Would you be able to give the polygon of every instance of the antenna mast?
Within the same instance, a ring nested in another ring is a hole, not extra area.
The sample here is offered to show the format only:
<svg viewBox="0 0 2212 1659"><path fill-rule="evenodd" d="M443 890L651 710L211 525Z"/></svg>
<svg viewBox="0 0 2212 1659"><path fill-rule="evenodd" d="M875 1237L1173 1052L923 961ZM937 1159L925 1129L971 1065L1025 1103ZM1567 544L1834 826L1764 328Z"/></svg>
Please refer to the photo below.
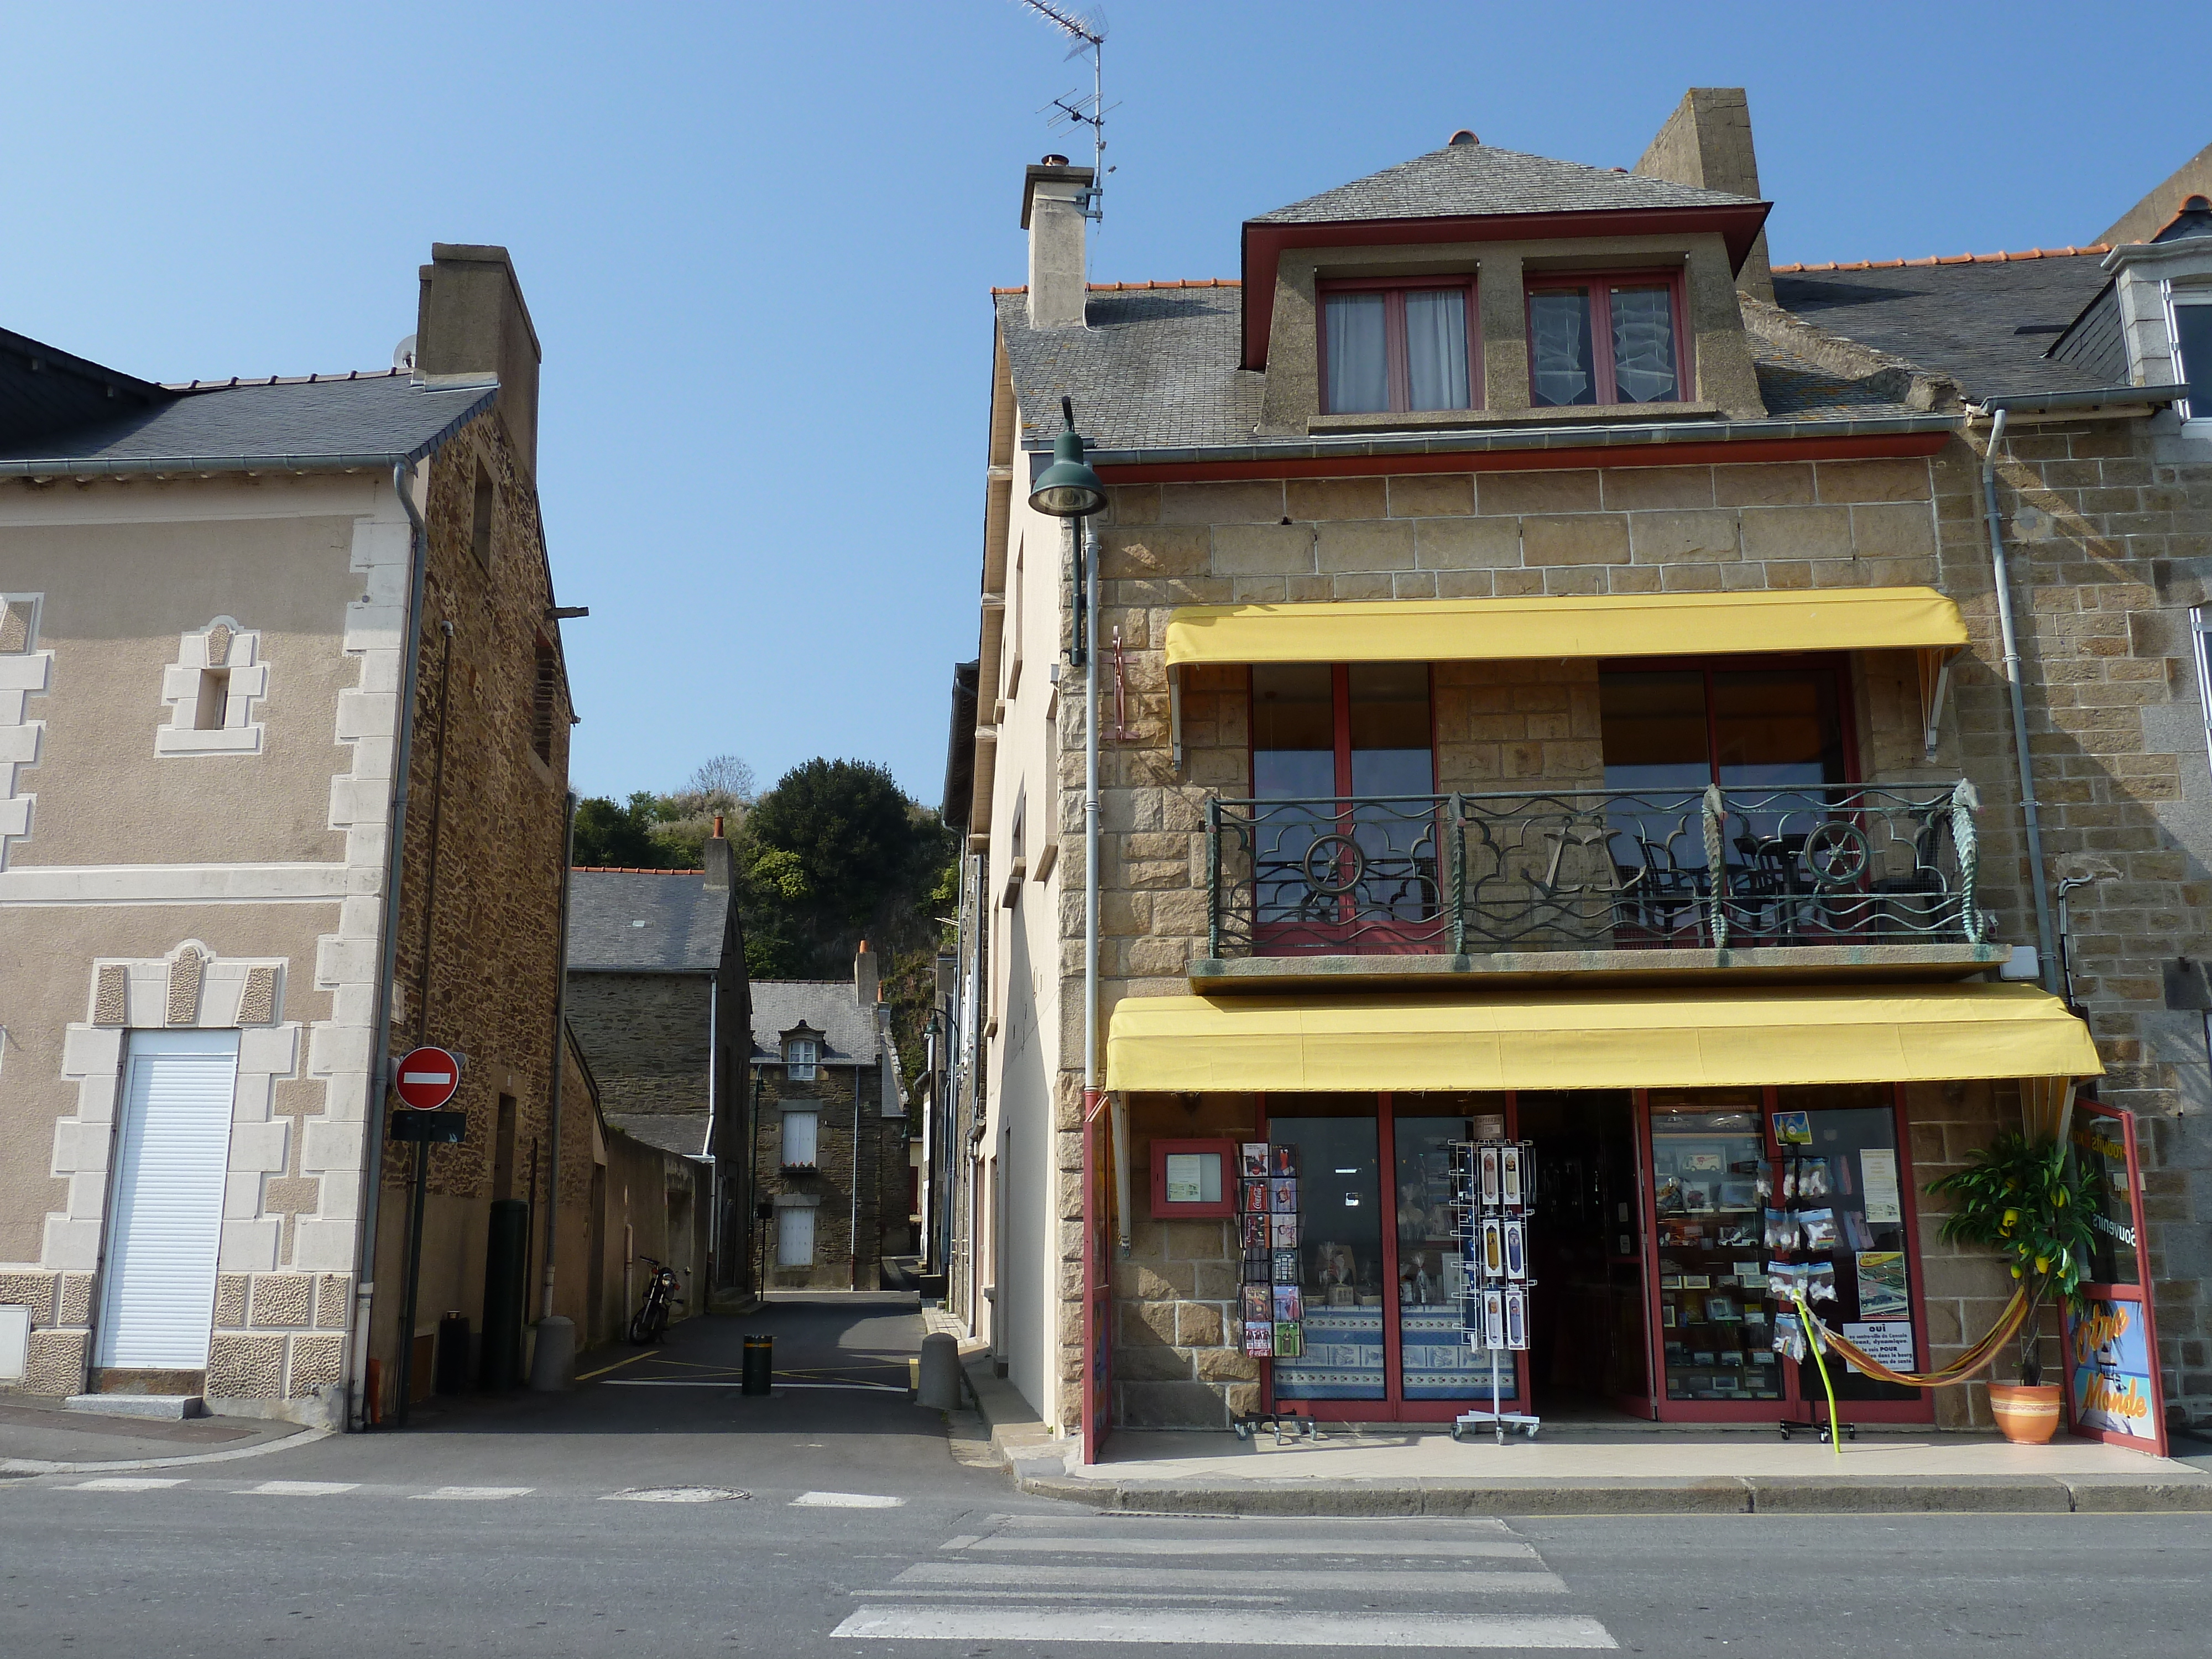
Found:
<svg viewBox="0 0 2212 1659"><path fill-rule="evenodd" d="M1102 9L1082 14L1053 0L1019 0L1020 3L1075 41L1067 57L1089 56L1093 72L1093 90L1087 99L1076 90L1054 100L1047 106L1058 111L1049 125L1075 125L1091 129L1094 149L1092 184L1076 196L1076 205L1083 216L1103 222L1103 192L1105 176L1103 118L1108 111L1103 101L1103 46L1108 25Z"/></svg>

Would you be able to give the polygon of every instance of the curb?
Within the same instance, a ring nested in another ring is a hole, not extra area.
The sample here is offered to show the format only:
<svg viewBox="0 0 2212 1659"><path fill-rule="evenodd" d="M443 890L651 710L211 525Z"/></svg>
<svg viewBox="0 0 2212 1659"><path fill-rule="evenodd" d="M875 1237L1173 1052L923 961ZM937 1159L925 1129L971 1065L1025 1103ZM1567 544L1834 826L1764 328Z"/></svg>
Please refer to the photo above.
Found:
<svg viewBox="0 0 2212 1659"><path fill-rule="evenodd" d="M2122 1476L1965 1476L1954 1478L1733 1477L1689 1482L1667 1480L1472 1481L1438 1479L1385 1484L1262 1480L1199 1485L1139 1479L1091 1480L1048 1472L1032 1462L1015 1467L1015 1486L1023 1492L1105 1510L1146 1513L1312 1516L1636 1516L1689 1514L2212 1513L2212 1481L2136 1480Z"/></svg>
<svg viewBox="0 0 2212 1659"><path fill-rule="evenodd" d="M178 1467L243 1460L308 1443L327 1437L334 1431L319 1429L307 1429L290 1436L247 1447L201 1454L143 1459L88 1462L66 1462L0 1457L0 1478L71 1473L100 1473Z"/></svg>

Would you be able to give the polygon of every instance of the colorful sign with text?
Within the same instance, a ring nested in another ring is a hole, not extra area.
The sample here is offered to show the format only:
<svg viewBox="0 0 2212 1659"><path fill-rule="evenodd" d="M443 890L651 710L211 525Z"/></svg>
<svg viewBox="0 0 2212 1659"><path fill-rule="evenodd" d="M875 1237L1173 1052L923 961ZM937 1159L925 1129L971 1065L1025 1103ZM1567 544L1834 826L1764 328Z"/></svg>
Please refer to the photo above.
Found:
<svg viewBox="0 0 2212 1659"><path fill-rule="evenodd" d="M2090 1299L2080 1314L2068 1313L2065 1334L2072 1364L2073 1415L2078 1426L2154 1442L2159 1433L2153 1405L2154 1394L2142 1305L2129 1301Z"/></svg>

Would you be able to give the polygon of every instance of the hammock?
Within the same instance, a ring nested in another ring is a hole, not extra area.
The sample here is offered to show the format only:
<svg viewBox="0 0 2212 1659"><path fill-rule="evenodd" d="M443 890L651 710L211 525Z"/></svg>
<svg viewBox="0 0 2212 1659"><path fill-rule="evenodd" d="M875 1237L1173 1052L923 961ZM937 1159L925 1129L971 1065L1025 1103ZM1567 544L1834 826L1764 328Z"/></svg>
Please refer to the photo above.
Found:
<svg viewBox="0 0 2212 1659"><path fill-rule="evenodd" d="M1923 1374L1897 1370L1875 1359L1852 1342L1832 1330L1808 1309L1804 1310L1816 1340L1838 1352L1855 1368L1879 1380L1907 1387L1938 1388L1961 1384L1990 1364L1999 1351L2017 1334L2027 1316L2026 1289L2016 1289L1991 1329L1951 1363L1935 1371Z"/></svg>

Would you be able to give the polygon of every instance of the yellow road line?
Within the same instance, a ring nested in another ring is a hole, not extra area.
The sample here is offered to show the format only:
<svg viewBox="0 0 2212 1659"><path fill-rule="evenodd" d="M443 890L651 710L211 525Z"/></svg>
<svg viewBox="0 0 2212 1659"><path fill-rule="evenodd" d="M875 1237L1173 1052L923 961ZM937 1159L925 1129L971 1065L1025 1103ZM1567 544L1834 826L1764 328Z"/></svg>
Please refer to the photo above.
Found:
<svg viewBox="0 0 2212 1659"><path fill-rule="evenodd" d="M592 1379L607 1374L615 1370L640 1360L655 1357L647 1352L640 1352L592 1372L581 1375L574 1379L578 1382Z"/></svg>

